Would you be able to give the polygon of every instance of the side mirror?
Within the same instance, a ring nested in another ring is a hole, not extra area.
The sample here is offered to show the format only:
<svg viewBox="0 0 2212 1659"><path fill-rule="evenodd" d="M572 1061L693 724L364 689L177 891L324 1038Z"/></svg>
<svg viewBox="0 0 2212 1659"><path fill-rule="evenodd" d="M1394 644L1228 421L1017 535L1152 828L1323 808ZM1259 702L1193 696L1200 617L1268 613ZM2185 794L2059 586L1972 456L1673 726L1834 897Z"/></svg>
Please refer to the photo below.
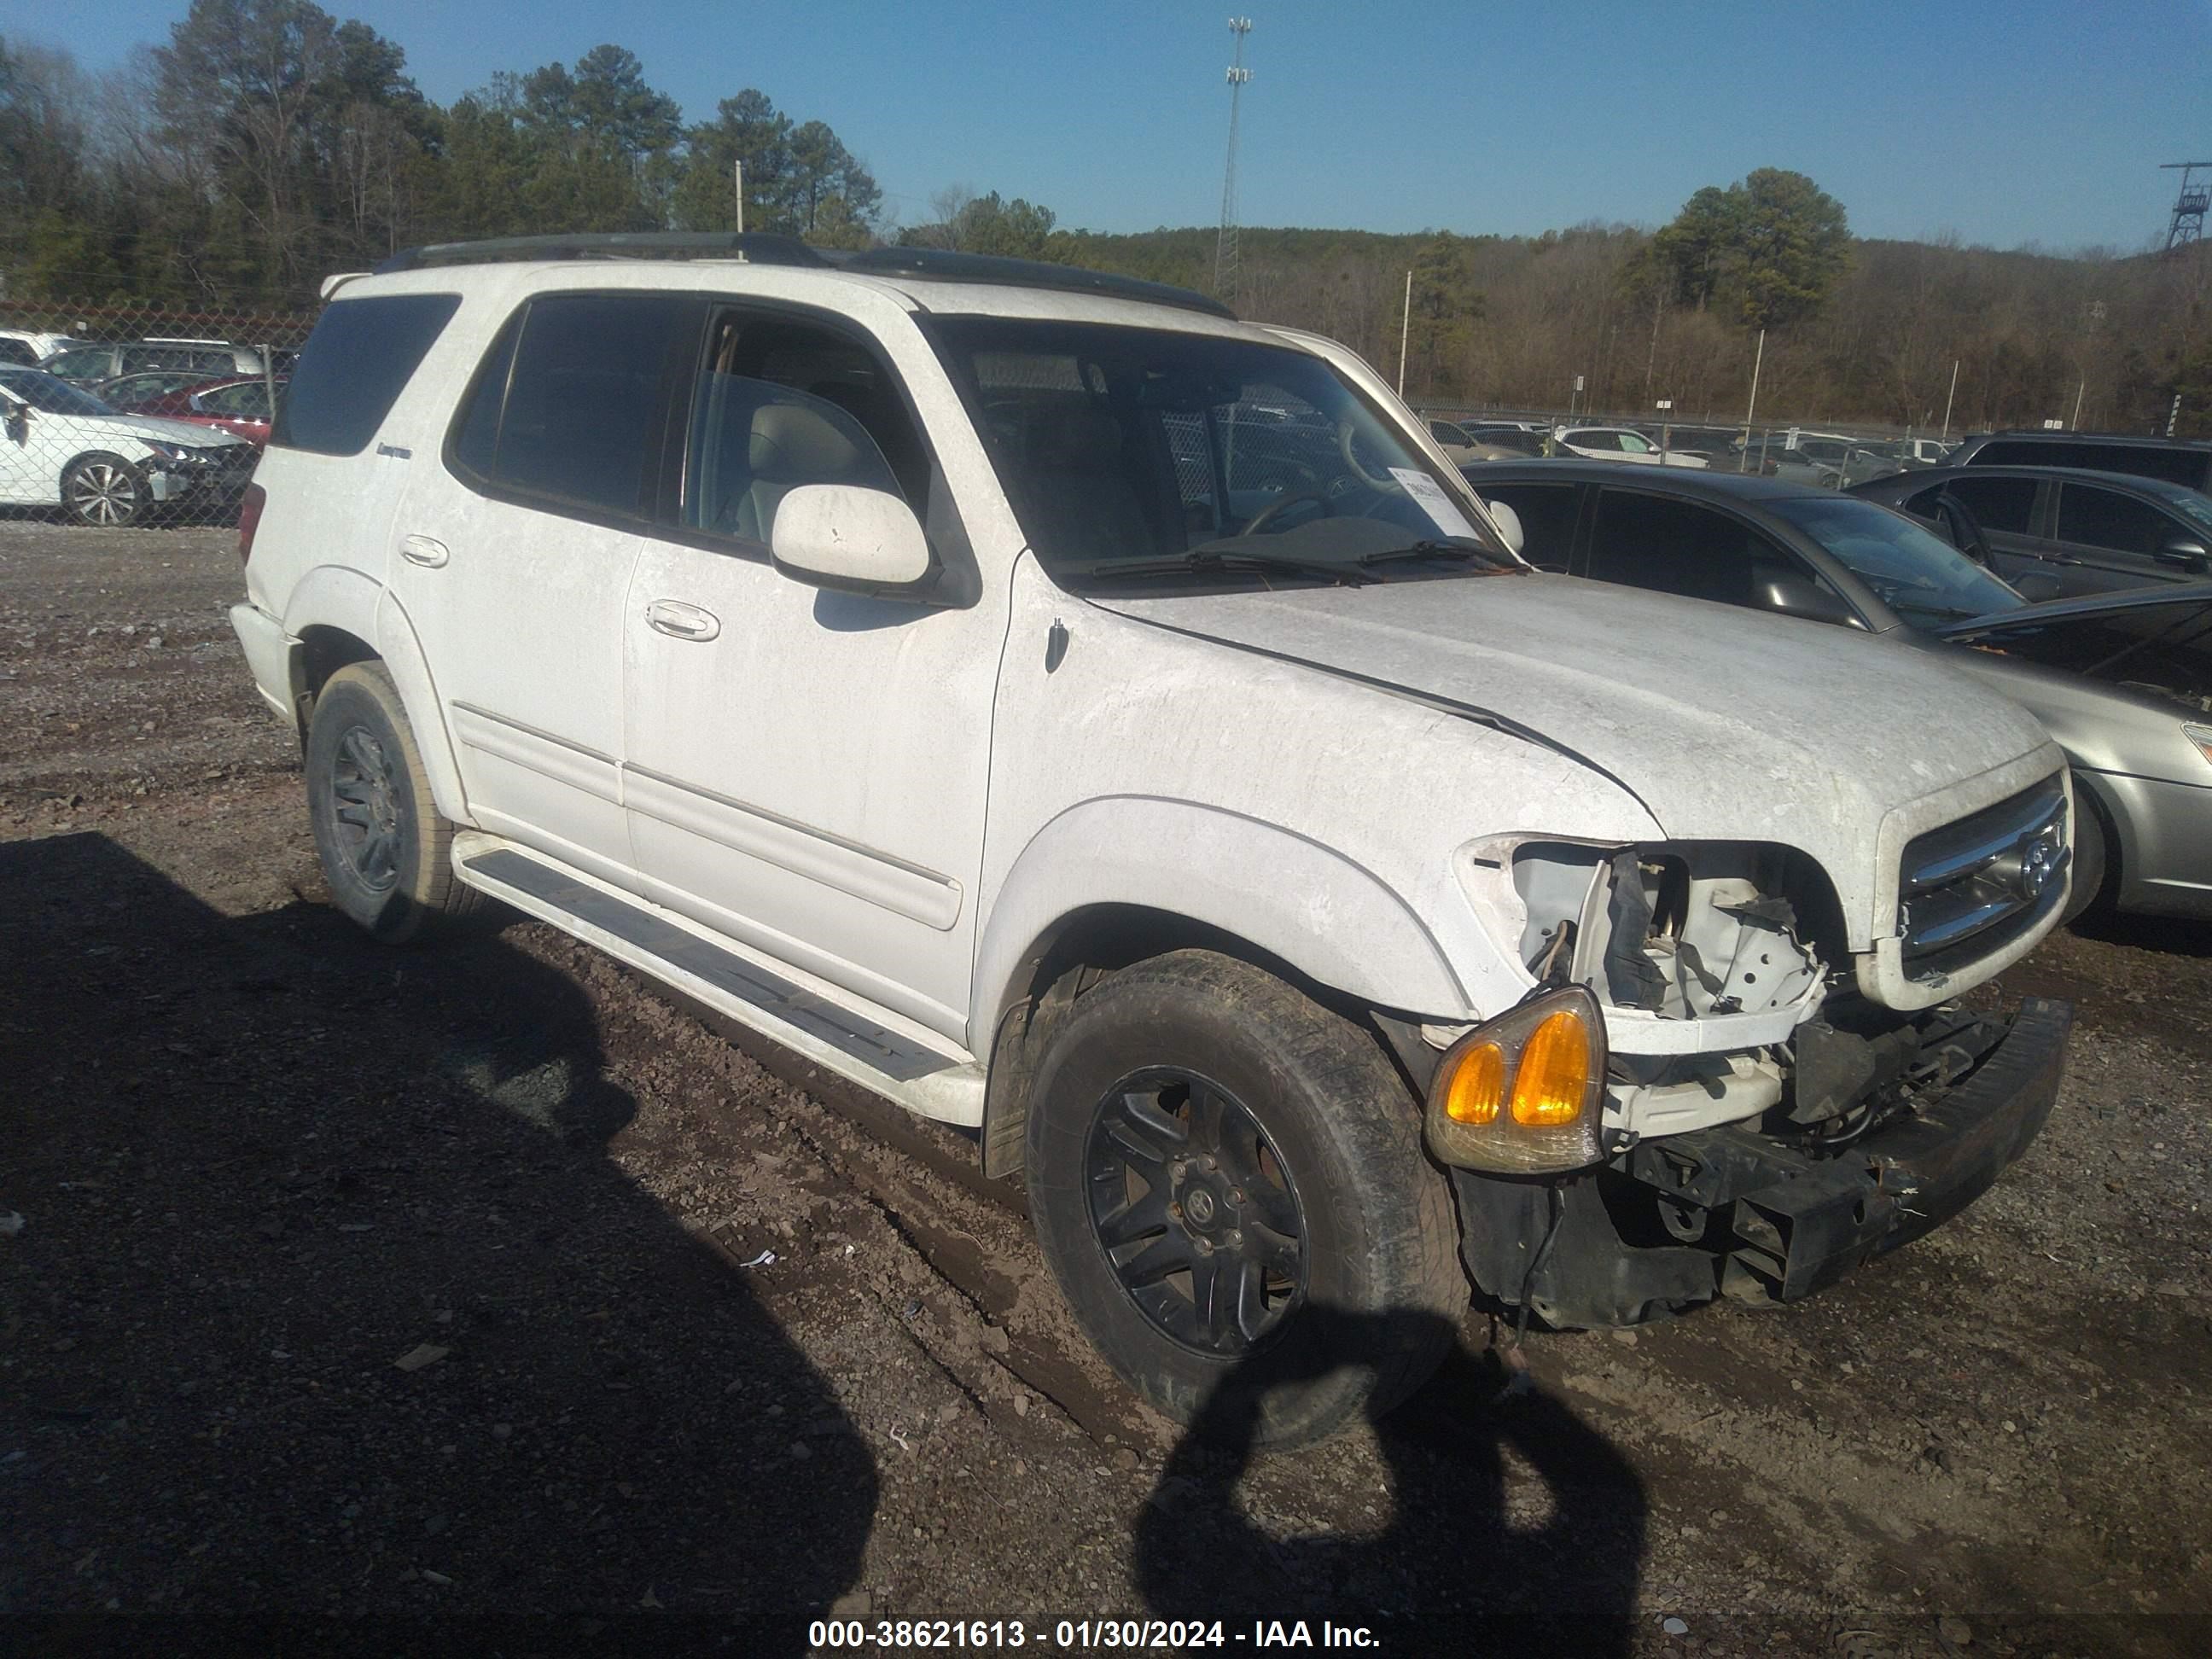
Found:
<svg viewBox="0 0 2212 1659"><path fill-rule="evenodd" d="M20 447L27 447L30 423L30 409L28 404L11 404L7 405L4 418L4 429L7 439Z"/></svg>
<svg viewBox="0 0 2212 1659"><path fill-rule="evenodd" d="M2196 574L2204 573L2212 562L2203 541L2182 536L2173 536L2166 540L2154 556L2156 562Z"/></svg>
<svg viewBox="0 0 2212 1659"><path fill-rule="evenodd" d="M1525 538L1523 527L1516 510L1503 501L1486 498L1483 503L1495 527L1509 549L1517 555L1524 552Z"/></svg>
<svg viewBox="0 0 2212 1659"><path fill-rule="evenodd" d="M1856 624L1859 619L1855 611L1840 598L1792 573L1762 573L1754 579L1753 605L1777 614L1834 624Z"/></svg>
<svg viewBox="0 0 2212 1659"><path fill-rule="evenodd" d="M910 507L888 492L846 484L809 484L793 488L776 507L769 542L775 566L785 574L814 585L873 593L910 586L929 577L935 565L924 530Z"/></svg>

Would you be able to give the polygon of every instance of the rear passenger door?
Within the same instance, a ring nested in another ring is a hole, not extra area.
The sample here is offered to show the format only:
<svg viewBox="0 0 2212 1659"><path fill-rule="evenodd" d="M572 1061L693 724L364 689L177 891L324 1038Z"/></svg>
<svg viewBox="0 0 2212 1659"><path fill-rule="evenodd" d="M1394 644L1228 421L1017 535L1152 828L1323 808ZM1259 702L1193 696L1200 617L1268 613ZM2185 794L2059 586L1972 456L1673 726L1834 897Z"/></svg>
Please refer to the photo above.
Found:
<svg viewBox="0 0 2212 1659"><path fill-rule="evenodd" d="M2203 532L2192 532L2151 502L2111 488L2066 480L2059 483L2055 538L2058 555L2079 563L2080 592L2107 591L2164 580L2185 580L2203 573L2188 568L2186 562L2160 556L2170 541L2191 541L2202 545Z"/></svg>
<svg viewBox="0 0 2212 1659"><path fill-rule="evenodd" d="M1004 579L977 580L961 513L929 437L967 419L940 366L904 314L886 302L871 325L793 306L733 301L712 310L680 395L658 523L644 541L622 617L627 660L626 799L645 896L781 962L964 1044L994 690L1006 623ZM896 494L921 520L940 565L969 573L962 603L929 604L836 592L781 574L769 559L777 512L792 489L831 483Z"/></svg>
<svg viewBox="0 0 2212 1659"><path fill-rule="evenodd" d="M397 521L391 581L413 623L432 667L472 813L480 825L623 887L636 883L621 792L623 609L655 488L673 367L697 307L684 296L632 291L539 293L505 319L460 401L441 458L416 457Z"/></svg>

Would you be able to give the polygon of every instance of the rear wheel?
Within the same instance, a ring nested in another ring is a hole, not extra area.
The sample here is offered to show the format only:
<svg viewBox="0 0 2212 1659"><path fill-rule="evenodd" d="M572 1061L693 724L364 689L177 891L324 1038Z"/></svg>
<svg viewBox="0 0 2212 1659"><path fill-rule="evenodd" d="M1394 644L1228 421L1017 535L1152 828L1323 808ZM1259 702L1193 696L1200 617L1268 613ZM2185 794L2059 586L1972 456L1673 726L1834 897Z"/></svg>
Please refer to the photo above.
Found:
<svg viewBox="0 0 2212 1659"><path fill-rule="evenodd" d="M64 509L77 522L94 527L124 527L137 522L149 508L152 496L144 474L131 463L109 453L94 453L76 459L64 471L61 483Z"/></svg>
<svg viewBox="0 0 2212 1659"><path fill-rule="evenodd" d="M304 763L313 830L323 871L336 905L380 940L396 944L415 938L434 923L476 913L487 901L455 878L449 853L454 825L438 813L425 769L398 694L382 663L368 661L347 665L331 676L313 703Z"/></svg>
<svg viewBox="0 0 2212 1659"><path fill-rule="evenodd" d="M1210 952L1187 950L1129 967L1080 998L1040 1058L1029 1122L1026 1179L1041 1247L1077 1318L1108 1362L1149 1404L1185 1424L1224 1389L1246 1399L1260 1441L1285 1446L1323 1438L1361 1411L1377 1414L1413 1391L1440 1360L1468 1303L1448 1185L1422 1149L1418 1105L1370 1036L1261 969Z"/></svg>

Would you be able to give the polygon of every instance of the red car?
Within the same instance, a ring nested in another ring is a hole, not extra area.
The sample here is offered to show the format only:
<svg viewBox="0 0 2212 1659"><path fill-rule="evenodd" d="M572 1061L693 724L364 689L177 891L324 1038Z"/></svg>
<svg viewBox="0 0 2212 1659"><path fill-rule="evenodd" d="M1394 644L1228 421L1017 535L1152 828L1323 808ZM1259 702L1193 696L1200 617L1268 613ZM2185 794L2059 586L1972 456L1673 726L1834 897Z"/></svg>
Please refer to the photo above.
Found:
<svg viewBox="0 0 2212 1659"><path fill-rule="evenodd" d="M161 396L132 400L131 412L216 428L258 446L265 446L271 430L272 413L269 382L258 376L207 382ZM280 392L287 382L280 379L274 383Z"/></svg>

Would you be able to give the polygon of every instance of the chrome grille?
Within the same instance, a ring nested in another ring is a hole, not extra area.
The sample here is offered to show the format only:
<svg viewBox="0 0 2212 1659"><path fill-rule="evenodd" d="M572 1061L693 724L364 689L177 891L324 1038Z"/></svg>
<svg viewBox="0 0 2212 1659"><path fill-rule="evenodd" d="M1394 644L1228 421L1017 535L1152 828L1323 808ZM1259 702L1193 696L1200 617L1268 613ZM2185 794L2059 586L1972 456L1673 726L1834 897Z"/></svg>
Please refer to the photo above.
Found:
<svg viewBox="0 0 2212 1659"><path fill-rule="evenodd" d="M1936 978L2005 947L2047 916L2063 902L2063 875L2071 856L2063 781L2056 775L2013 797L1916 838L1905 848L1901 872L1899 924L1905 970L1913 978Z"/></svg>

